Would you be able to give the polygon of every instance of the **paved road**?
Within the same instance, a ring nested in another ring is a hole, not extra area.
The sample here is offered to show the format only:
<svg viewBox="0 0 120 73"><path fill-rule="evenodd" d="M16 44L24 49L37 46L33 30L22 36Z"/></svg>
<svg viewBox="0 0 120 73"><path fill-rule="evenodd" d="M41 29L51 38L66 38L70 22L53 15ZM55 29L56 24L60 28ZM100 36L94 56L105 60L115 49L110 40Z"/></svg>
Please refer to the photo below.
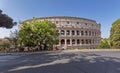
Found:
<svg viewBox="0 0 120 73"><path fill-rule="evenodd" d="M0 73L120 73L120 51L89 51L85 52L77 51L72 52L70 51L68 52L59 51L55 52L39 53L34 54L16 55L17 54L11 55L3 56L5 55L0 56Z"/></svg>

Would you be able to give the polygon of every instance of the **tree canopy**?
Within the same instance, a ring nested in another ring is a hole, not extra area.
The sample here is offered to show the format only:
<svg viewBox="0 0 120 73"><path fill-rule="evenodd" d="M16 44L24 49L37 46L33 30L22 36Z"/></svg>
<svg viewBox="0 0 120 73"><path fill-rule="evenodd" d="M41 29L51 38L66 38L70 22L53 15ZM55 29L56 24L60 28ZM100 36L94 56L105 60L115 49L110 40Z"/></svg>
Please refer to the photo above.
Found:
<svg viewBox="0 0 120 73"><path fill-rule="evenodd" d="M115 21L112 25L110 32L110 40L112 48L120 48L120 19L119 19Z"/></svg>
<svg viewBox="0 0 120 73"><path fill-rule="evenodd" d="M31 19L33 20L27 22L27 21L22 23L22 27L19 32L19 38L20 36L19 40L25 45L23 46L30 46L28 47L35 46L36 46L40 48L40 50L43 45L44 47L44 49L48 49L50 47L54 44L57 44L58 42L58 33L56 29L56 25L51 22L47 20L41 21L35 18Z"/></svg>
<svg viewBox="0 0 120 73"><path fill-rule="evenodd" d="M103 38L105 39L101 39L100 44L99 42L98 48L103 49L111 48L110 47L110 42L108 41L111 41L107 38Z"/></svg>
<svg viewBox="0 0 120 73"><path fill-rule="evenodd" d="M7 15L2 13L2 10L0 10L0 27L9 28L11 28L18 23L14 22L13 23L13 19Z"/></svg>

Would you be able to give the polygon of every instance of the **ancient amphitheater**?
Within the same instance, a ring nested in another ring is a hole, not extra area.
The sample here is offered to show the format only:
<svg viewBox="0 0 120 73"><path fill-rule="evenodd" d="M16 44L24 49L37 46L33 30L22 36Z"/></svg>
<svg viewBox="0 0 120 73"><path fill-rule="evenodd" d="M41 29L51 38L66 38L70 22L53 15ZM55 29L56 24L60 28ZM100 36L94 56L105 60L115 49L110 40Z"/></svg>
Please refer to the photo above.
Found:
<svg viewBox="0 0 120 73"><path fill-rule="evenodd" d="M101 25L99 24L95 21L90 19L77 17L65 16L54 16L52 17L43 17L37 18L41 21L45 20L45 19L50 21L56 24L57 28L56 28L60 35L59 36L59 44L57 44L57 46L59 49L64 48L64 49L68 49L73 48L71 49L77 48L81 48L92 49L96 48L98 44L100 41L101 37L101 33L100 28L101 30Z"/></svg>

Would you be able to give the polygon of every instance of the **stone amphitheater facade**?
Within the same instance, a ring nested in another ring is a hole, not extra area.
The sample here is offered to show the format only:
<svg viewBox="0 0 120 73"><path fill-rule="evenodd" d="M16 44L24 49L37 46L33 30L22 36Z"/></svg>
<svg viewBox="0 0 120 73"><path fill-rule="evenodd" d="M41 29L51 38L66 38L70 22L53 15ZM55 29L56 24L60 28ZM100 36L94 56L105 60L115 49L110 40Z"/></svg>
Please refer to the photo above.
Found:
<svg viewBox="0 0 120 73"><path fill-rule="evenodd" d="M37 18L41 21L46 20L48 20L56 24L57 28L56 29L60 35L59 36L59 44L57 44L57 47L60 49L73 49L77 48L82 49L82 48L91 49L97 48L98 43L99 44L101 37L101 25L95 21L90 19L77 17L65 16L54 16L52 17L43 17Z"/></svg>

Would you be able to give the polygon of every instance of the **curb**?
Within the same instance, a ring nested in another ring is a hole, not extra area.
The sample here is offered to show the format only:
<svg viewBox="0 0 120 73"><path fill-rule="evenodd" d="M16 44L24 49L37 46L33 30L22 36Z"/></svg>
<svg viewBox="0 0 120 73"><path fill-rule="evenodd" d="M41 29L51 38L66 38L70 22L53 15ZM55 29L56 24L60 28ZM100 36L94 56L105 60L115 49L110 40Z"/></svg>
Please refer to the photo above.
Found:
<svg viewBox="0 0 120 73"><path fill-rule="evenodd" d="M82 49L78 50L80 49L77 49L73 50L63 50L51 51L47 51L33 52L24 52L10 53L0 53L0 56L13 55L27 55L38 54L42 54L53 53L57 53L61 52L65 53L70 52L95 52L99 51L97 52L102 51L119 51L120 53L120 49Z"/></svg>

